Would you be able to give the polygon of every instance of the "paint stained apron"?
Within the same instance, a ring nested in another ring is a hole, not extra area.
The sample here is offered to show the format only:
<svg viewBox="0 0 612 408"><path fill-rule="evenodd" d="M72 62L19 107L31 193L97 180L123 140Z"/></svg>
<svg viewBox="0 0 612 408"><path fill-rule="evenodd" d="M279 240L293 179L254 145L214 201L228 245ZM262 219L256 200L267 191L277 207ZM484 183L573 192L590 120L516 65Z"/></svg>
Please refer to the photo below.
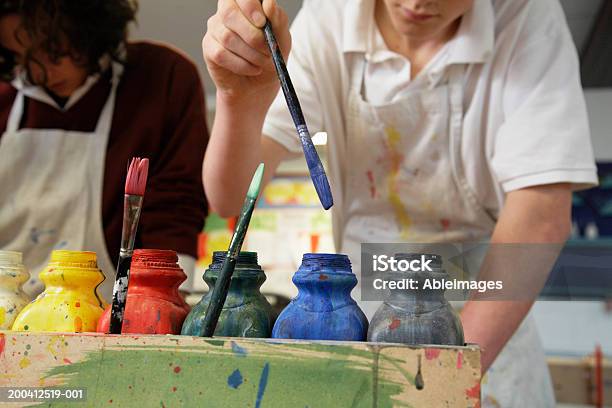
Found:
<svg viewBox="0 0 612 408"><path fill-rule="evenodd" d="M107 251L102 221L102 194L104 170L107 144L111 127L117 90L123 67L115 63L112 68L113 74L111 91L101 113L93 133L48 129L19 129L24 111L24 100L26 96L57 107L54 101L39 87L24 85L23 81L15 80L18 92L9 116L6 131L0 140L0 184L3 196L0 205L0 249L24 252L24 262L32 277L24 286L24 291L34 297L45 287L37 277L48 261L51 251L57 249L96 251L99 268L104 272L106 278L99 288L99 292L107 301L111 298L115 269Z"/></svg>
<svg viewBox="0 0 612 408"><path fill-rule="evenodd" d="M341 218L336 220L335 239L338 248L349 255L360 273L360 243L365 242L386 243L401 242L414 243L471 242L488 240L497 222L477 200L464 175L461 154L463 115L463 67L459 65L450 66L445 76L434 81L425 75L416 78L411 92L391 103L374 107L363 99L364 58L356 57L351 64L351 87L347 122L349 139L340 142L346 154L344 161L346 185L341 202ZM482 391L483 407L554 407L554 400L551 381L532 317L528 315L484 378ZM359 302L367 315L372 316L381 302Z"/></svg>

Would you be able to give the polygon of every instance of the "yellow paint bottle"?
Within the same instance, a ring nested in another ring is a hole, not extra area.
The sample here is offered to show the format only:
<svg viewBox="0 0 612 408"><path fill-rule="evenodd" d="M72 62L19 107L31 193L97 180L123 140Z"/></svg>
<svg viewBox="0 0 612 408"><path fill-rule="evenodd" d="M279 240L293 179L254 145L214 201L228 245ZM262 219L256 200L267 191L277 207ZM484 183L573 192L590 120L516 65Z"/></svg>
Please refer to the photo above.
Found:
<svg viewBox="0 0 612 408"><path fill-rule="evenodd" d="M4 251L0 251L0 330L6 330L10 329L18 313L28 304L30 300L26 294L22 291L22 285L29 279L29 275L22 262L22 255L20 252Z"/></svg>
<svg viewBox="0 0 612 408"><path fill-rule="evenodd" d="M96 253L90 252L84 252L57 250L52 253L50 262L39 277L45 285L45 291L38 296L32 303L25 307L16 319L12 329L22 331L84 332L95 332L98 321L107 305L97 292L98 285L104 281L105 277L97 265Z"/></svg>

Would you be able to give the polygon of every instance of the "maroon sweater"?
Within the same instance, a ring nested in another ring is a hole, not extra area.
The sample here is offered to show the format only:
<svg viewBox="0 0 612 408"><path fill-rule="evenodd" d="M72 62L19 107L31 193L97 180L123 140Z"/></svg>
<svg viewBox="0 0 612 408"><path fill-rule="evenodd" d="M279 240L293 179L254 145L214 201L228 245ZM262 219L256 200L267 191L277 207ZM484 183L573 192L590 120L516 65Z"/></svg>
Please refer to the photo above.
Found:
<svg viewBox="0 0 612 408"><path fill-rule="evenodd" d="M118 90L112 126L107 147L104 177L102 215L104 233L110 256L115 263L118 257L122 228L124 187L128 161L134 156L150 158L149 176L135 248L170 249L196 257L197 235L202 229L207 210L201 178L202 161L208 140L203 89L197 69L186 57L166 47L149 43L130 43L127 48L127 60ZM66 112L61 112L46 104L27 98L21 128L50 128L92 132L110 91L110 72L107 72L79 101ZM17 92L10 84L0 82L0 130L4 134L9 113Z"/></svg>

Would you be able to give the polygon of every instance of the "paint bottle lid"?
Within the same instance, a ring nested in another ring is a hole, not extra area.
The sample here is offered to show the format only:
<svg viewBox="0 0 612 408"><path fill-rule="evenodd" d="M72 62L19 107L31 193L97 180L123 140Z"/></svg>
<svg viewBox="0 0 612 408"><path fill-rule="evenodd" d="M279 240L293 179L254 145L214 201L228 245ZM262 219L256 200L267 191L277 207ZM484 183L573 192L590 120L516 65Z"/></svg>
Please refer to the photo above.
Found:
<svg viewBox="0 0 612 408"><path fill-rule="evenodd" d="M95 252L81 251L54 250L51 255L49 266L57 266L90 269L98 269L97 262L97 257Z"/></svg>
<svg viewBox="0 0 612 408"><path fill-rule="evenodd" d="M0 267L23 267L23 256L21 252L11 251L0 251Z"/></svg>
<svg viewBox="0 0 612 408"><path fill-rule="evenodd" d="M302 265L306 267L317 268L336 268L340 270L338 272L346 271L352 273L351 264L349 257L343 254L310 253L303 254Z"/></svg>
<svg viewBox="0 0 612 408"><path fill-rule="evenodd" d="M138 249L134 251L132 262L132 267L136 266L140 267L156 269L156 268L167 269L175 269L180 268L178 265L178 256L176 252L172 250L146 249Z"/></svg>
<svg viewBox="0 0 612 408"><path fill-rule="evenodd" d="M413 253L398 253L393 256L397 260L407 260L405 261L421 260L422 258L426 261L430 261L430 267L438 269L442 267L442 263L443 261L441 256L437 254Z"/></svg>
<svg viewBox="0 0 612 408"><path fill-rule="evenodd" d="M239 254L237 261L237 264L254 265L258 265L258 256L256 252L242 251ZM211 267L219 265L219 268L227 256L227 251L214 251L213 255Z"/></svg>

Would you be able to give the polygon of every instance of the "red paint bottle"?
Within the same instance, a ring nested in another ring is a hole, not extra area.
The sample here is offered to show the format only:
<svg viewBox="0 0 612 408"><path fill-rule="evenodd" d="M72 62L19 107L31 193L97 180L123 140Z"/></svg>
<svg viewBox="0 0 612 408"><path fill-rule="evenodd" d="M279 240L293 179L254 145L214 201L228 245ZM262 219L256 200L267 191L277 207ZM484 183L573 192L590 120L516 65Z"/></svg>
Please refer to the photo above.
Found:
<svg viewBox="0 0 612 408"><path fill-rule="evenodd" d="M122 333L147 334L180 334L182 324L190 309L179 293L178 288L187 277L178 264L178 257L175 251L142 249L134 251L130 272L130 277ZM97 331L107 333L109 328L110 312L110 305L98 322Z"/></svg>

